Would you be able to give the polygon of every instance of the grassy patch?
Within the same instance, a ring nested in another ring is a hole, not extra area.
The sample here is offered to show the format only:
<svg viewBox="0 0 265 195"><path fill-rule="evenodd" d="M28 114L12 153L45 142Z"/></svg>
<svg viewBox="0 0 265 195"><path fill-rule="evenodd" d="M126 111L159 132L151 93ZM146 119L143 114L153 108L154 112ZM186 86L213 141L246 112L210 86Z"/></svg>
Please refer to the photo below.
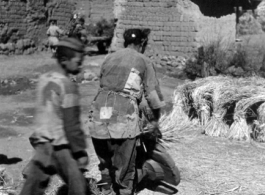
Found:
<svg viewBox="0 0 265 195"><path fill-rule="evenodd" d="M0 137L3 138L11 136L15 136L19 134L14 130L10 128L0 126Z"/></svg>
<svg viewBox="0 0 265 195"><path fill-rule="evenodd" d="M37 54L25 56L20 56L4 57L0 58L0 79L4 79L12 77L12 78L17 77L23 77L21 76L30 77L35 76L37 72L36 69L40 68L46 64L54 64L55 60L51 58L51 54L47 53L42 53L44 54Z"/></svg>

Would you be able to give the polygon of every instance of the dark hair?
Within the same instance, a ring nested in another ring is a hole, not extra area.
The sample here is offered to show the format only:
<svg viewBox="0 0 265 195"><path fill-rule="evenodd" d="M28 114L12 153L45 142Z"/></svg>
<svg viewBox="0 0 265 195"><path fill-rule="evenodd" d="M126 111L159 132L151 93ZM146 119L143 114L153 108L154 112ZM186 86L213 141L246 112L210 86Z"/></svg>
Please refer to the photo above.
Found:
<svg viewBox="0 0 265 195"><path fill-rule="evenodd" d="M124 47L126 47L131 44L138 45L142 44L145 41L147 41L149 33L150 33L150 29L129 29L125 30L123 37L124 37Z"/></svg>
<svg viewBox="0 0 265 195"><path fill-rule="evenodd" d="M79 18L79 22L84 23L85 23L85 19L83 18Z"/></svg>
<svg viewBox="0 0 265 195"><path fill-rule="evenodd" d="M60 47L57 47L56 53L56 57L59 62L59 63L65 60L69 60L73 58L74 57L75 57L77 51L74 50L70 48L62 46L58 46Z"/></svg>

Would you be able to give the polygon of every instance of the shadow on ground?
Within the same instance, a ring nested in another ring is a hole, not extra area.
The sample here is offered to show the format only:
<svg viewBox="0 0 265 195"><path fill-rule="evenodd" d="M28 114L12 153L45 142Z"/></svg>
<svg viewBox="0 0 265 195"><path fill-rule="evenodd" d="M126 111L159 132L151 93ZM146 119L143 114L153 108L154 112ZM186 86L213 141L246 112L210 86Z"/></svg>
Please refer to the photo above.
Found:
<svg viewBox="0 0 265 195"><path fill-rule="evenodd" d="M22 159L17 157L9 158L5 155L4 154L0 154L0 165L3 164L12 165L10 164L15 164L22 161Z"/></svg>

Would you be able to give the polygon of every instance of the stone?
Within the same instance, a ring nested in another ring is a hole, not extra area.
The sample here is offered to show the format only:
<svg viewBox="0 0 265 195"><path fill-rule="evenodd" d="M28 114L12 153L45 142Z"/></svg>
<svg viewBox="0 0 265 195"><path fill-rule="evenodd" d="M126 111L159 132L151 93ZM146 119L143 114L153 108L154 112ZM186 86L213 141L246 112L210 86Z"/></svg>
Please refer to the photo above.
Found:
<svg viewBox="0 0 265 195"><path fill-rule="evenodd" d="M23 45L23 40L18 40L16 44L16 48L20 50L22 50L24 46Z"/></svg>
<svg viewBox="0 0 265 195"><path fill-rule="evenodd" d="M97 75L93 72L90 70L85 70L84 75L84 80L88 81L92 81L96 79L97 79Z"/></svg>
<svg viewBox="0 0 265 195"><path fill-rule="evenodd" d="M4 51L7 50L6 44L1 43L0 46L0 50Z"/></svg>
<svg viewBox="0 0 265 195"><path fill-rule="evenodd" d="M23 50L17 49L15 51L15 55L19 55L23 54Z"/></svg>
<svg viewBox="0 0 265 195"><path fill-rule="evenodd" d="M26 48L30 46L30 44L31 40L29 39L23 39L23 44L25 48L26 46Z"/></svg>
<svg viewBox="0 0 265 195"><path fill-rule="evenodd" d="M7 42L6 47L9 52L14 52L15 50L15 45L12 43L8 43Z"/></svg>

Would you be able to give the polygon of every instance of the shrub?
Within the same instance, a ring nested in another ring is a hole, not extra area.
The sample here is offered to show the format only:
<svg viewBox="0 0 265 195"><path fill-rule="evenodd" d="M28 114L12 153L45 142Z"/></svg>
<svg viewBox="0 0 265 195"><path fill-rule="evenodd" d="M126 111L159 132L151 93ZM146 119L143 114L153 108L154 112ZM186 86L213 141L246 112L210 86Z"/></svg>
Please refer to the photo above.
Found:
<svg viewBox="0 0 265 195"><path fill-rule="evenodd" d="M225 72L230 65L231 60L233 55L233 50L234 44L228 43L223 44L221 39L217 39L219 40L208 42L209 43L204 43L202 47L199 48L198 53L187 61L186 68L185 70L188 76L192 79L196 78L197 77L203 77L212 76Z"/></svg>
<svg viewBox="0 0 265 195"><path fill-rule="evenodd" d="M254 35L249 36L251 37L244 38L244 41L240 43L222 43L222 39L210 42L203 45L194 56L187 60L185 71L187 75L190 79L194 79L200 77L215 76L221 74L225 75L229 75L237 77L248 76L255 74L256 75L265 76L265 57L265 50L261 42L259 41L260 37L254 37Z"/></svg>

